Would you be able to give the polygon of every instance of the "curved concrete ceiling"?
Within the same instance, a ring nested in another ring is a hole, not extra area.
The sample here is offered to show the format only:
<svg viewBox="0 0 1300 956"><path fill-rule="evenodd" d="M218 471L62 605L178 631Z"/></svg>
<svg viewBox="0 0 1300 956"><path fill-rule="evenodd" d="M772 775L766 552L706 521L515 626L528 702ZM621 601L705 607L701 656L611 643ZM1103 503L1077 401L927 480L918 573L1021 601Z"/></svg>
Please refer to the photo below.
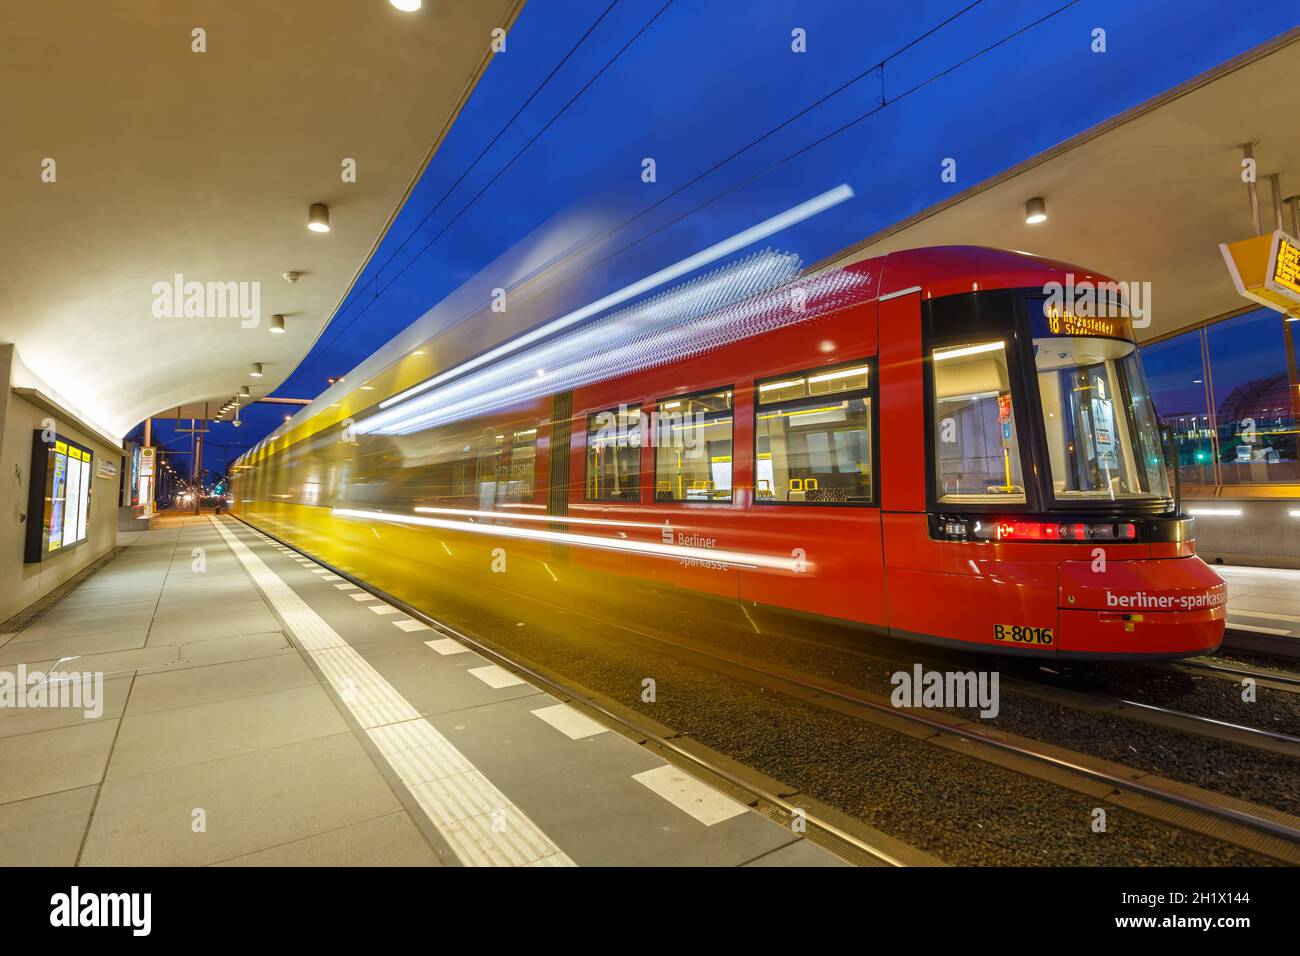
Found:
<svg viewBox="0 0 1300 956"><path fill-rule="evenodd" d="M0 106L5 144L0 159L0 342L13 342L25 364L82 417L119 437L146 417L198 402L219 406L247 383L257 397L274 389L302 359L345 294L490 60L491 30L511 26L523 0L430 3L414 15L401 13L384 0L315 0L311 3L178 4L169 0L138 0L128 5L46 0L0 7L6 56L0 64ZM178 273L189 283L241 283L246 305L259 298L260 324L251 328L239 317L167 315L161 283L172 286ZM333 228L327 235L306 230L308 208L317 201L329 204ZM269 334L270 316L286 315L287 335ZM344 159L356 160L356 183L341 179ZM205 31L206 52L193 51L195 28ZM252 362L263 363L264 378L248 377ZM48 158L54 160L55 182L44 181ZM294 286L281 277L292 270L302 274Z"/></svg>

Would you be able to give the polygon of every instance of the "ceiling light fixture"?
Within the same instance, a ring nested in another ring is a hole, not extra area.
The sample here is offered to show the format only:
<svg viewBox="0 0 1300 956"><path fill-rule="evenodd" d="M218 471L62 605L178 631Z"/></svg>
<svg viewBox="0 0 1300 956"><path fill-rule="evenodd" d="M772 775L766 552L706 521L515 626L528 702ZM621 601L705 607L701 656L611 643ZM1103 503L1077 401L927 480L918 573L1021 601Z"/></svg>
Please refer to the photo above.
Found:
<svg viewBox="0 0 1300 956"><path fill-rule="evenodd" d="M240 393L241 396L251 396L250 387L246 385L241 386Z"/></svg>
<svg viewBox="0 0 1300 956"><path fill-rule="evenodd" d="M263 373L263 368L262 363L252 363L250 367L250 376L255 377L262 377Z"/></svg>
<svg viewBox="0 0 1300 956"><path fill-rule="evenodd" d="M322 233L330 232L330 215L328 206L322 203L316 203L311 205L309 212L308 227L311 231Z"/></svg>
<svg viewBox="0 0 1300 956"><path fill-rule="evenodd" d="M269 332L277 334L285 334L285 318L283 314L272 314Z"/></svg>
<svg viewBox="0 0 1300 956"><path fill-rule="evenodd" d="M404 12L414 12L420 9L422 5L422 0L389 0L390 4L398 10Z"/></svg>
<svg viewBox="0 0 1300 956"><path fill-rule="evenodd" d="M1025 219L1026 224L1035 224L1043 222L1047 219L1045 204L1045 200L1041 197L1034 197L1027 201L1025 209L1026 214Z"/></svg>

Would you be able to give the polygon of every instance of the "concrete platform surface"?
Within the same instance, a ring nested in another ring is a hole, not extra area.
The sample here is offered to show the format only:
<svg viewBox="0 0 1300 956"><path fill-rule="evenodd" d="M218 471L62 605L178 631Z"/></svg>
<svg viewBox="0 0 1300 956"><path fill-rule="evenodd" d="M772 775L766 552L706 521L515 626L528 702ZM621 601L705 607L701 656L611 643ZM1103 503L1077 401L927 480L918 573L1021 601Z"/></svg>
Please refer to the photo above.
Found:
<svg viewBox="0 0 1300 956"><path fill-rule="evenodd" d="M13 691L0 708L0 865L764 865L839 865L837 859L614 731L376 598L355 599L362 591L228 516L164 516L155 529L132 533L123 552L18 633L0 635L0 677Z"/></svg>
<svg viewBox="0 0 1300 956"><path fill-rule="evenodd" d="M1224 646L1234 646L1291 656L1300 656L1300 570L1223 565L1213 565L1228 584L1227 622L1229 631Z"/></svg>

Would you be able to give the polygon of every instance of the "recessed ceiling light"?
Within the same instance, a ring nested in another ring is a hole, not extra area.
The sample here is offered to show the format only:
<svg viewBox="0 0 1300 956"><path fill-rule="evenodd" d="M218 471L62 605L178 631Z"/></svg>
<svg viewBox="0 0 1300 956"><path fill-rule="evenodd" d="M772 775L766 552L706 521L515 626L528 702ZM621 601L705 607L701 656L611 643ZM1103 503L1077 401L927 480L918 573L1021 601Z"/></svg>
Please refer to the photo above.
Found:
<svg viewBox="0 0 1300 956"><path fill-rule="evenodd" d="M245 385L241 386L240 393L241 396L248 396L251 394L249 386Z"/></svg>
<svg viewBox="0 0 1300 956"><path fill-rule="evenodd" d="M422 0L389 0L390 4L397 9L403 12L414 12L420 9L422 5Z"/></svg>
<svg viewBox="0 0 1300 956"><path fill-rule="evenodd" d="M250 376L255 377L262 377L263 373L263 368L262 363L252 363L250 367Z"/></svg>
<svg viewBox="0 0 1300 956"><path fill-rule="evenodd" d="M309 212L308 228L312 231L320 233L326 233L330 231L330 215L328 206L322 203L316 203L311 205Z"/></svg>
<svg viewBox="0 0 1300 956"><path fill-rule="evenodd" d="M269 332L277 334L285 334L285 317L281 314L272 314Z"/></svg>
<svg viewBox="0 0 1300 956"><path fill-rule="evenodd" d="M1026 204L1026 213L1025 222L1028 224L1036 224L1045 221L1047 217L1045 206L1045 200L1041 197L1030 198Z"/></svg>

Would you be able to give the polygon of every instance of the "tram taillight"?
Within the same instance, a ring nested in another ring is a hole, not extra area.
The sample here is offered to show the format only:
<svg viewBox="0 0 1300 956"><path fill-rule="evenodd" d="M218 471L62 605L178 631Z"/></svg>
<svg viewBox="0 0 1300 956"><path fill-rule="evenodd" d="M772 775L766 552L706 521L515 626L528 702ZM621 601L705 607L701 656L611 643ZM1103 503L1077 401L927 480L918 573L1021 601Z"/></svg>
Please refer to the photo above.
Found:
<svg viewBox="0 0 1300 956"><path fill-rule="evenodd" d="M934 536L941 539L955 541L1079 542L1104 541L1137 541L1137 526L1130 522L1069 522L1030 520L1009 517L1005 518L981 519L941 516L931 524Z"/></svg>

